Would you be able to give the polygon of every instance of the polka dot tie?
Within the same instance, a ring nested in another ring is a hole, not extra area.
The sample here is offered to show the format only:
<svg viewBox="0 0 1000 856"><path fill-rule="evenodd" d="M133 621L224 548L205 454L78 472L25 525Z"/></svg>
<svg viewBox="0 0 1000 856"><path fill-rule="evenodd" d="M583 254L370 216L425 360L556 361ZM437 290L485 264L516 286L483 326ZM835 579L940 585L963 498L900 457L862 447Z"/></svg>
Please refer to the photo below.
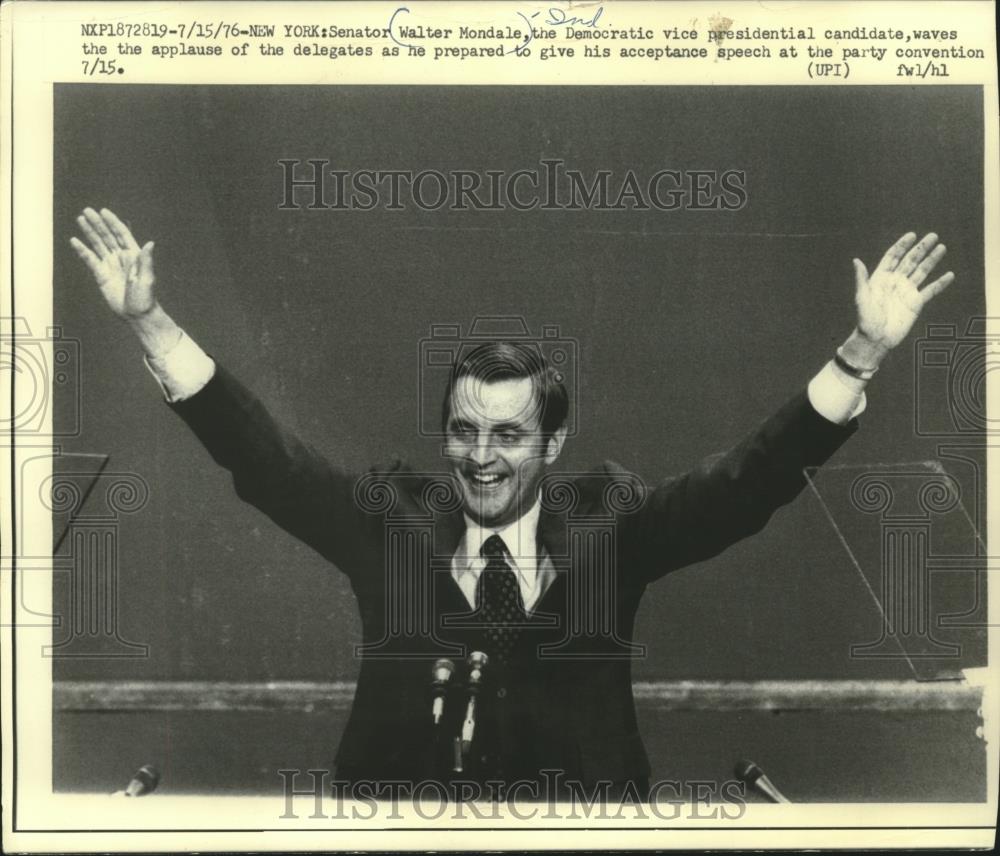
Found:
<svg viewBox="0 0 1000 856"><path fill-rule="evenodd" d="M477 594L478 611L481 616L487 652L500 663L509 662L510 656L519 636L519 626L527 619L518 582L515 573L505 559L506 549L504 542L496 533L483 543L480 553L488 561L479 579Z"/></svg>

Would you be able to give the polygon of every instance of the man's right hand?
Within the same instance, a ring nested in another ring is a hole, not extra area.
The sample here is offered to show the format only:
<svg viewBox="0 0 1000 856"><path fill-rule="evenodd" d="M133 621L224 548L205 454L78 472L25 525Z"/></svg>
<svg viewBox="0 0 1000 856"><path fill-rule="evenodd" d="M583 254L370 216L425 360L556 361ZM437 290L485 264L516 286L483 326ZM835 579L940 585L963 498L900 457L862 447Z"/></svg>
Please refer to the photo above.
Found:
<svg viewBox="0 0 1000 856"><path fill-rule="evenodd" d="M77 223L89 243L90 249L75 236L71 238L71 244L92 274L110 308L120 317L127 320L138 318L149 313L155 306L152 251L155 244L151 241L140 247L130 231L112 211L103 208L99 213L87 207L77 219Z"/></svg>
<svg viewBox="0 0 1000 856"><path fill-rule="evenodd" d="M99 212L87 207L76 220L90 247L74 236L69 243L87 266L111 311L130 324L149 356L158 357L170 350L180 339L181 331L159 305L154 292L155 280L152 253L154 245L151 241L140 247L130 231L113 212L105 208Z"/></svg>

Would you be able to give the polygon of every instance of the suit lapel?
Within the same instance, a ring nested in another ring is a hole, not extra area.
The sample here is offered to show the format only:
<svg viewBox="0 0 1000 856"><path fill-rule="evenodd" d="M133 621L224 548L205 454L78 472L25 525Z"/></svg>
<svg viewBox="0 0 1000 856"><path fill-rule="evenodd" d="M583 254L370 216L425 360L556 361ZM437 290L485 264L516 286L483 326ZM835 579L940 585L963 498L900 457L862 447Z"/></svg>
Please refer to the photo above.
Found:
<svg viewBox="0 0 1000 856"><path fill-rule="evenodd" d="M443 615L466 612L469 608L466 598L452 574L453 559L465 530L465 523L463 513L459 510L451 513L436 515L434 523L434 532L432 566L436 596L436 608L439 615Z"/></svg>
<svg viewBox="0 0 1000 856"><path fill-rule="evenodd" d="M434 526L434 537L433 552L435 565L451 567L451 561L456 551L465 529L463 513L459 510L446 514L440 514L435 517Z"/></svg>
<svg viewBox="0 0 1000 856"><path fill-rule="evenodd" d="M542 595L535 605L532 614L539 617L543 614L564 613L565 593L568 573L572 573L565 515L553 513L543 507L540 513L536 539L539 562L546 554L552 563L556 573L555 578Z"/></svg>
<svg viewBox="0 0 1000 856"><path fill-rule="evenodd" d="M557 514L543 508L540 512L536 539L539 556L546 552L558 570L565 570L569 565L568 546L565 515Z"/></svg>

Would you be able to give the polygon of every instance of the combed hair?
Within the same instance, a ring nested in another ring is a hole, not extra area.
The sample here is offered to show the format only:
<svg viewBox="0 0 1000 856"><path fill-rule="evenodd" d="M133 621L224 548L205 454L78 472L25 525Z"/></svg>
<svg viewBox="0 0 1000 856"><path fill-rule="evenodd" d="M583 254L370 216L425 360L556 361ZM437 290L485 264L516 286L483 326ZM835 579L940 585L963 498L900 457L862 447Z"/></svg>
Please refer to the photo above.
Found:
<svg viewBox="0 0 1000 856"><path fill-rule="evenodd" d="M551 437L566 421L569 403L567 391L558 374L548 363L538 347L514 342L498 341L485 343L476 347L458 361L452 370L443 403L442 416L442 430L446 431L451 408L451 401L454 388L460 378L468 376L485 383L511 379L526 378L531 379L537 402L541 410L541 430L544 436Z"/></svg>

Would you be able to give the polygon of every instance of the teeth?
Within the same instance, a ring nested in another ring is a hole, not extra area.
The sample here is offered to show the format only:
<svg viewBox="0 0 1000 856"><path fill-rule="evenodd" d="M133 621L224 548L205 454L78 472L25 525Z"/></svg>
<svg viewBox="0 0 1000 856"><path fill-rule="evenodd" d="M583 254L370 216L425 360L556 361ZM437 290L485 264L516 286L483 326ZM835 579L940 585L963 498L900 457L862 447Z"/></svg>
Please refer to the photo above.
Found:
<svg viewBox="0 0 1000 856"><path fill-rule="evenodd" d="M497 484L500 480L500 476L496 475L483 475L474 473L471 477L473 481L480 484L487 485L492 485Z"/></svg>

